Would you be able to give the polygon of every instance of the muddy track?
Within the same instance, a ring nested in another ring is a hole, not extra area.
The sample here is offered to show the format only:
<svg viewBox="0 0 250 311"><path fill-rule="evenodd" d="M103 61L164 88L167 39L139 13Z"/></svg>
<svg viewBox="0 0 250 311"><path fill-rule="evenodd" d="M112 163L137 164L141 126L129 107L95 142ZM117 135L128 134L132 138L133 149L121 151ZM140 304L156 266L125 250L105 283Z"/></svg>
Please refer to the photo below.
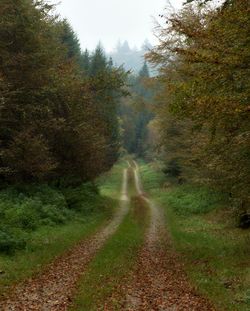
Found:
<svg viewBox="0 0 250 311"><path fill-rule="evenodd" d="M0 311L27 311L31 310L46 311L58 311L67 310L75 291L79 279L84 273L88 264L109 237L114 234L124 217L128 211L129 205L127 191L128 173L126 168L123 174L123 181L121 194L120 207L111 222L92 237L81 242L71 250L59 257L53 262L39 275L28 280L11 288L10 293L4 300L0 301Z"/></svg>
<svg viewBox="0 0 250 311"><path fill-rule="evenodd" d="M162 209L160 208L146 196L143 190L139 174L139 168L137 164L133 162L136 191L140 197L150 209L150 223L146 233L145 243L139 254L135 268L119 287L116 293L113 294L116 299L119 296L120 305L119 310L130 310L151 311L156 310L163 311L214 311L215 309L203 298L197 294L190 284L184 270L184 265L179 257L173 249L169 235L165 228L165 222ZM112 306L112 296L109 303L108 301L104 310L118 310Z"/></svg>

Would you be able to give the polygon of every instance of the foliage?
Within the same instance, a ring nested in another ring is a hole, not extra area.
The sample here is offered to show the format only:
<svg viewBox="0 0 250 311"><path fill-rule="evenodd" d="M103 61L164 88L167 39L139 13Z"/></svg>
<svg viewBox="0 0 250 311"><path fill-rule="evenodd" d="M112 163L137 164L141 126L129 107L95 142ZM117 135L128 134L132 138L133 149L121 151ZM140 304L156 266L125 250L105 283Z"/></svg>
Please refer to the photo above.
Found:
<svg viewBox="0 0 250 311"><path fill-rule="evenodd" d="M0 28L0 126L0 142L1 146L0 161L0 177L2 182L14 183L19 182L53 181L65 178L77 180L79 184L83 181L92 180L102 172L110 168L116 160L118 156L119 127L116 113L120 98L124 95L123 88L126 78L126 73L120 68L115 68L105 55L99 46L91 56L87 51L82 53L78 39L70 25L66 20L60 20L52 14L53 7L45 1L32 1L20 0L12 2L2 0L0 6L1 21Z"/></svg>
<svg viewBox="0 0 250 311"><path fill-rule="evenodd" d="M172 177L179 177L181 174L181 170L180 166L178 162L178 159L173 159L175 158L171 159L167 164L167 166L164 170L164 172L167 176Z"/></svg>
<svg viewBox="0 0 250 311"><path fill-rule="evenodd" d="M147 150L149 146L148 137L149 132L148 130L148 126L153 117L150 107L152 99L152 92L149 88L148 84L150 80L150 75L147 63L145 61L144 64L139 72L138 76L132 75L129 76L128 84L130 85L129 90L131 94L131 97L122 101L120 107L120 112L122 132L123 146L129 153L135 154L139 157L145 157Z"/></svg>
<svg viewBox="0 0 250 311"><path fill-rule="evenodd" d="M8 232L8 230L1 229L0 232L0 251L6 253L6 254L10 254L14 251L13 250L23 249L26 245L26 240L24 236L19 234L21 233L20 232L16 233L12 232Z"/></svg>
<svg viewBox="0 0 250 311"><path fill-rule="evenodd" d="M118 187L120 191L122 176L122 165L115 165L111 171L97 179L100 195L97 191L96 187L91 183L84 184L76 190L72 187L69 189L63 187L60 191L56 188L46 185L39 184L35 185L26 184L13 187L0 191L0 250L0 262L1 270L0 289L1 293L9 290L10 285L28 278L38 272L50 262L80 241L94 233L103 223L108 221L113 213L118 201L113 199L113 193L118 193ZM15 206L15 212L21 204L28 201L31 208L38 211L45 210L52 213L56 210L62 215L63 211L67 210L66 220L64 224L59 224L54 222L44 223L39 219L39 226L34 230L24 230L12 227L8 227L3 224L3 209L10 209ZM69 208L66 198L75 196L74 197L78 205L74 205ZM77 191L79 195L79 199L77 201ZM105 190L110 189L109 193Z"/></svg>
<svg viewBox="0 0 250 311"><path fill-rule="evenodd" d="M163 143L169 159L179 156L183 158L182 165L192 169L194 179L204 182L209 182L226 192L233 198L239 209L246 212L249 208L250 167L249 120L249 55L250 47L249 42L250 24L248 2L241 0L226 1L221 7L212 8L208 5L186 5L181 12L164 17L167 22L166 26L159 26L159 34L161 42L148 56L151 61L161 66L159 82L162 87L156 111L160 120L159 125L166 139ZM173 141L177 138L180 148L173 152L167 148L168 138ZM173 132L169 136L169 131ZM171 131L175 128L176 132Z"/></svg>
<svg viewBox="0 0 250 311"><path fill-rule="evenodd" d="M192 185L184 185L170 192L167 197L166 202L172 209L176 214L183 216L189 216L199 214L204 214L208 213L218 207L221 202L226 201L222 194L217 193L213 190L210 190L205 187L199 187Z"/></svg>
<svg viewBox="0 0 250 311"><path fill-rule="evenodd" d="M140 175L144 189L146 192L150 192L154 189L161 188L164 183L166 179L164 174L163 173L163 168L162 163L156 162L156 161L152 163L146 163L142 160L138 163L140 163Z"/></svg>
<svg viewBox="0 0 250 311"><path fill-rule="evenodd" d="M9 252L20 249L25 247L31 233L43 226L54 226L62 225L74 220L78 217L86 217L95 214L101 213L103 208L103 200L93 184L87 183L75 188L65 188L61 191L55 188L54 189L46 185L32 185L17 186L0 191L0 213L1 217L0 224L0 252Z"/></svg>

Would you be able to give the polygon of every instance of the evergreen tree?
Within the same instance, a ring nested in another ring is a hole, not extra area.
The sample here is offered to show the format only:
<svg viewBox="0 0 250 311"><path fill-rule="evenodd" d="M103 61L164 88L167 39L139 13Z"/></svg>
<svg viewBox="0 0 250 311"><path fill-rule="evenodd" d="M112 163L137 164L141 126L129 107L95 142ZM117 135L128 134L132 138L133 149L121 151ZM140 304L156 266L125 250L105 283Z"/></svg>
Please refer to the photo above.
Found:
<svg viewBox="0 0 250 311"><path fill-rule="evenodd" d="M142 78L149 78L150 76L148 66L146 61L145 60L143 66L139 72L139 77Z"/></svg>
<svg viewBox="0 0 250 311"><path fill-rule="evenodd" d="M0 178L7 182L68 179L75 183L92 179L110 167L118 157L119 128L116 112L118 102L123 93L123 88L125 81L125 73L120 69L115 68L107 61L102 49L98 46L93 56L89 57L88 53L82 54L78 40L68 21L59 22L51 13L52 6L40 2L21 0L11 2L4 0L0 2L1 21L0 26L0 119L0 141L1 145L0 160Z"/></svg>
<svg viewBox="0 0 250 311"><path fill-rule="evenodd" d="M76 35L71 26L65 18L63 21L59 23L59 27L61 28L61 38L62 44L66 46L67 50L67 57L70 59L75 58L78 62L80 61L81 51L80 44L78 39Z"/></svg>
<svg viewBox="0 0 250 311"><path fill-rule="evenodd" d="M145 157L148 146L148 125L151 120L153 116L151 111L149 111L149 106L152 100L152 93L149 89L145 84L149 81L149 72L148 67L145 61L143 66L139 72L138 76L130 76L129 83L131 89L132 97L132 101L123 101L123 105L120 110L122 120L123 120L122 127L123 125L123 140L125 149L130 153L134 153L139 157Z"/></svg>
<svg viewBox="0 0 250 311"><path fill-rule="evenodd" d="M19 0L14 2L4 1L0 3L1 20L0 29L1 50L0 71L4 81L8 87L8 91L1 94L2 101L1 110L0 138L1 144L1 176L9 176L10 179L23 178L27 179L29 175L31 178L40 177L50 171L54 166L55 160L50 152L44 150L49 150L47 138L42 133L45 122L52 121L51 111L53 104L52 100L54 93L52 82L57 69L56 67L62 56L57 47L58 42L55 38L55 29L53 26L53 19L48 16L50 7L39 5L30 1ZM32 140L33 153L32 157L37 156L43 163L43 168L39 162L34 163L27 153L28 149L24 146L28 141Z"/></svg>
<svg viewBox="0 0 250 311"><path fill-rule="evenodd" d="M91 58L90 55L89 51L86 49L81 55L80 62L80 66L83 71L85 75L89 75L90 73Z"/></svg>
<svg viewBox="0 0 250 311"><path fill-rule="evenodd" d="M103 75L103 73L105 73L107 66L107 60L104 52L102 48L100 43L99 43L95 50L94 54L92 55L91 60L90 73L92 77L94 77L98 75L98 74Z"/></svg>

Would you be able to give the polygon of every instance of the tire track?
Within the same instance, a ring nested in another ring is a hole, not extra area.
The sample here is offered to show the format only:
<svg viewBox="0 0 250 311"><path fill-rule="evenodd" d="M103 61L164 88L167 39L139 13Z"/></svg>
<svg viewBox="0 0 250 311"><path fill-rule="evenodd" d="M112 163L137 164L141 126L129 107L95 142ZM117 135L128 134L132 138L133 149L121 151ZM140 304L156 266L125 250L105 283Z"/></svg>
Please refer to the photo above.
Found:
<svg viewBox="0 0 250 311"><path fill-rule="evenodd" d="M124 217L127 213L129 208L129 200L127 192L128 176L128 169L123 170L123 178L120 202L120 207L111 222L92 237L81 242L76 246L65 254L57 258L43 271L39 275L29 279L26 281L11 288L9 296L0 302L0 311L58 311L67 310L75 291L79 279L84 273L88 264L110 236L114 234Z"/></svg>
<svg viewBox="0 0 250 311"><path fill-rule="evenodd" d="M162 311L214 311L215 309L203 298L196 293L190 284L184 270L184 266L181 260L172 247L171 241L165 228L165 223L163 211L153 202L147 198L144 193L139 174L139 168L136 162L134 162L134 171L136 191L141 198L149 206L151 215L150 224L146 235L145 244L138 257L136 267L122 287L123 296L120 310L130 310L151 311L155 310Z"/></svg>

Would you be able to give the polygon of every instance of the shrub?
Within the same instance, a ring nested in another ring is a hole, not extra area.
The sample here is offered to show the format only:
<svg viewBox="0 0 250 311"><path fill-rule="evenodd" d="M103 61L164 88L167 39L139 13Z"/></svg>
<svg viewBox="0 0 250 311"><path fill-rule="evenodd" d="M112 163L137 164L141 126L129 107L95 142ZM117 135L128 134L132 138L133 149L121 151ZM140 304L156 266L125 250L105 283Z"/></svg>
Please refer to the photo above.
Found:
<svg viewBox="0 0 250 311"><path fill-rule="evenodd" d="M189 185L187 186L181 186L171 192L167 193L167 202L172 208L175 213L184 216L195 214L204 214L218 207L221 201L225 199L223 195L216 192L206 188Z"/></svg>
<svg viewBox="0 0 250 311"><path fill-rule="evenodd" d="M176 178L180 176L181 174L181 168L179 164L177 159L173 159L171 160L167 163L167 167L163 170L164 174L165 174L169 177L174 177Z"/></svg>
<svg viewBox="0 0 250 311"><path fill-rule="evenodd" d="M45 224L49 225L58 224L63 224L69 219L72 217L72 213L69 211L67 211L63 206L60 210L57 206L53 205L43 205L40 211L40 215L41 221L40 219L40 224Z"/></svg>
<svg viewBox="0 0 250 311"><path fill-rule="evenodd" d="M101 198L97 195L98 191L95 185L91 183L87 183L75 188L68 188L61 191L45 185L21 185L13 187L0 191L0 252L7 253L25 247L26 234L42 226L52 226L64 224L68 221L77 216L77 212L83 215L89 214L103 206Z"/></svg>
<svg viewBox="0 0 250 311"><path fill-rule="evenodd" d="M26 240L23 235L22 233L18 232L18 234L8 232L6 229L0 229L0 252L3 252L9 254L14 252L14 250L21 249L25 248L26 244Z"/></svg>
<svg viewBox="0 0 250 311"><path fill-rule="evenodd" d="M18 206L16 205L15 205L11 208L6 210L5 213L5 222L11 226L14 227L20 228L26 230L32 230L36 229L38 223L37 221L39 217L37 212L33 205L32 204L33 202L26 201L22 204Z"/></svg>
<svg viewBox="0 0 250 311"><path fill-rule="evenodd" d="M43 204L56 206L60 208L66 208L67 204L64 196L62 192L57 189L53 188L48 185L44 184L44 185L23 186L21 189L25 194L27 196L32 198L33 199L37 199Z"/></svg>
<svg viewBox="0 0 250 311"><path fill-rule="evenodd" d="M97 193L97 189L95 185L91 183L86 183L76 188L69 188L65 190L64 191L66 201L69 208L77 211L81 211L85 213L87 212L91 212L93 209L97 199L98 198Z"/></svg>

